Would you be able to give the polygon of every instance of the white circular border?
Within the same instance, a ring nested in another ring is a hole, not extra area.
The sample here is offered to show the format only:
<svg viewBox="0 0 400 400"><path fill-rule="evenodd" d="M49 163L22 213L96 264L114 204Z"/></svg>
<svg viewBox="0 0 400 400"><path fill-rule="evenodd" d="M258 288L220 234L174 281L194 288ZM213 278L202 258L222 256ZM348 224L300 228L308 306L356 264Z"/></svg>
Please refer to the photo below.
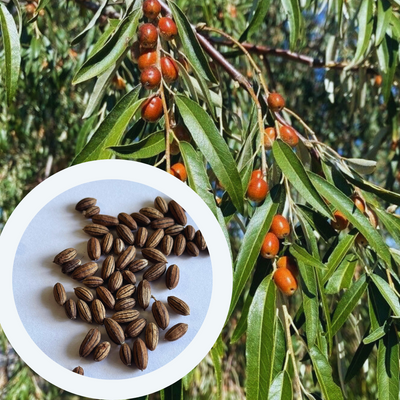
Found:
<svg viewBox="0 0 400 400"><path fill-rule="evenodd" d="M216 219L209 208L195 192L186 185L171 175L157 168L138 162L122 160L104 160L84 163L65 169L47 179L30 192L21 202L10 217L0 237L0 251L2 255L2 289L0 293L0 322L5 333L12 346L26 363L38 374L51 383L67 391L83 396L101 399L134 398L156 392L172 384L190 372L206 355L217 339L224 325L230 304L232 289L232 268L230 252L223 233ZM67 190L85 183L108 179L126 180L140 183L154 188L177 201L193 219L205 237L212 263L213 285L210 304L205 320L197 334L185 350L169 363L155 371L139 377L120 380L104 380L81 376L66 369L44 354L27 333L19 317L13 296L12 275L15 255L22 236L35 215L50 201Z"/></svg>

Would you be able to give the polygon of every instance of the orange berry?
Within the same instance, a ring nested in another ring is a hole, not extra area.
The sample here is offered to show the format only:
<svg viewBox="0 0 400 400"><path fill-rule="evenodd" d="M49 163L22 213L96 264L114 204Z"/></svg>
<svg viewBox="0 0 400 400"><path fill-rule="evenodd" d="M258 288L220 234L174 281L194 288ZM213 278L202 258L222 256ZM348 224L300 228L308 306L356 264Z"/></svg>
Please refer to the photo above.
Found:
<svg viewBox="0 0 400 400"><path fill-rule="evenodd" d="M251 179L247 190L247 197L251 200L256 202L260 202L264 200L266 197L268 193L268 185L266 181L264 179L260 178L253 178L255 179Z"/></svg>
<svg viewBox="0 0 400 400"><path fill-rule="evenodd" d="M360 233L359 232L356 238L356 243L363 247L366 247L368 244L368 242L364 235L363 235Z"/></svg>
<svg viewBox="0 0 400 400"><path fill-rule="evenodd" d="M148 90L152 90L158 88L161 82L161 74L157 67L153 66L152 66L145 68L142 72L140 77L140 81L143 87Z"/></svg>
<svg viewBox="0 0 400 400"><path fill-rule="evenodd" d="M120 76L116 75L113 79L113 84L114 84L116 89L119 90L124 90L126 88L126 84L124 79Z"/></svg>
<svg viewBox="0 0 400 400"><path fill-rule="evenodd" d="M157 52L156 50L152 49L144 49L144 50L139 56L137 60L139 70L142 71L146 68L152 66L154 66L157 62L158 57Z"/></svg>
<svg viewBox="0 0 400 400"><path fill-rule="evenodd" d="M172 166L171 167L171 174L178 178L179 179L184 182L187 180L187 174L185 166L181 163L177 163Z"/></svg>
<svg viewBox="0 0 400 400"><path fill-rule="evenodd" d="M144 48L153 48L157 45L158 37L158 33L157 29L154 25L150 23L146 23L146 24L141 25L138 30L138 38L140 45Z"/></svg>
<svg viewBox="0 0 400 400"><path fill-rule="evenodd" d="M184 125L176 125L173 129L173 131L179 142L184 141L189 142L191 141L191 137L187 129ZM178 142L174 139L170 147L170 151L172 155L178 155L180 151Z"/></svg>
<svg viewBox="0 0 400 400"><path fill-rule="evenodd" d="M171 18L167 17L161 17L159 21L158 25L160 33L164 40L169 41L173 39L177 34L178 33L176 24L175 23Z"/></svg>
<svg viewBox="0 0 400 400"><path fill-rule="evenodd" d="M156 19L161 11L161 6L158 0L145 0L142 6L143 12L146 18L151 19Z"/></svg>
<svg viewBox="0 0 400 400"><path fill-rule="evenodd" d="M150 122L155 122L162 116L163 112L163 107L161 98L157 96L155 96L147 99L143 104L141 110L141 115L144 120Z"/></svg>
<svg viewBox="0 0 400 400"><path fill-rule="evenodd" d="M275 215L273 218L270 229L270 232L274 233L279 239L283 239L289 235L291 230L288 222L286 218L281 215Z"/></svg>
<svg viewBox="0 0 400 400"><path fill-rule="evenodd" d="M366 212L365 211L365 203L363 199L359 196L357 194L353 194L351 197L351 198L355 205L360 211L362 213Z"/></svg>
<svg viewBox="0 0 400 400"><path fill-rule="evenodd" d="M298 144L299 140L297 135L295 131L292 127L283 125L280 129L280 138L286 143L293 148L294 147Z"/></svg>
<svg viewBox="0 0 400 400"><path fill-rule="evenodd" d="M177 65L174 60L170 57L162 57L160 61L162 74L164 79L167 83L175 82L178 78L179 73L179 69Z"/></svg>
<svg viewBox="0 0 400 400"><path fill-rule="evenodd" d="M275 141L277 134L276 136L276 131L274 127L266 127L264 133L264 147L266 150L270 150L272 147L274 141Z"/></svg>
<svg viewBox="0 0 400 400"><path fill-rule="evenodd" d="M277 268L284 268L288 269L297 279L297 277L299 273L298 267L296 261L291 257L287 256L283 256L279 258L276 264L277 266Z"/></svg>
<svg viewBox="0 0 400 400"><path fill-rule="evenodd" d="M331 226L335 229L341 231L347 228L349 224L349 222L347 218L345 217L343 213L339 211L335 211L334 214L334 220L331 220Z"/></svg>
<svg viewBox="0 0 400 400"><path fill-rule="evenodd" d="M261 256L267 259L271 259L275 257L279 252L280 243L276 235L270 232L265 236L262 246L262 247L260 252Z"/></svg>
<svg viewBox="0 0 400 400"><path fill-rule="evenodd" d="M261 170L260 169L252 171L251 180L254 179L261 179L263 178L263 174Z"/></svg>
<svg viewBox="0 0 400 400"><path fill-rule="evenodd" d="M25 8L27 14L31 15L35 13L36 8L34 4L27 4Z"/></svg>
<svg viewBox="0 0 400 400"><path fill-rule="evenodd" d="M283 97L278 93L270 93L267 100L268 107L269 107L271 111L276 112L281 111L285 106L285 101Z"/></svg>
<svg viewBox="0 0 400 400"><path fill-rule="evenodd" d="M278 268L275 272L273 276L273 279L276 285L283 294L287 296L292 296L297 289L298 286L296 278L295 278L288 268Z"/></svg>
<svg viewBox="0 0 400 400"><path fill-rule="evenodd" d="M375 78L374 82L375 86L379 87L380 85L381 87L382 81L382 76L380 75L376 75Z"/></svg>

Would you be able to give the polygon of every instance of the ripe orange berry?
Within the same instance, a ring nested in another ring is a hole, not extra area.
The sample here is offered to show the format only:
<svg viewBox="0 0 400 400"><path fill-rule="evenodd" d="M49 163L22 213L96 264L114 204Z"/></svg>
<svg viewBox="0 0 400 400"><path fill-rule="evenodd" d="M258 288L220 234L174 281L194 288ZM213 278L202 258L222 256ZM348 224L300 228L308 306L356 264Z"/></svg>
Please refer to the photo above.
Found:
<svg viewBox="0 0 400 400"><path fill-rule="evenodd" d="M259 202L263 201L266 197L268 193L268 185L267 183L264 179L260 178L253 178L252 180L251 178L247 191L247 197L251 200L257 202Z"/></svg>
<svg viewBox="0 0 400 400"><path fill-rule="evenodd" d="M259 168L258 170L254 170L251 175L251 180L254 179L261 179L263 178L263 174L261 170Z"/></svg>
<svg viewBox="0 0 400 400"><path fill-rule="evenodd" d="M293 275L296 279L299 273L298 267L296 261L291 257L287 256L283 256L278 259L278 260L276 264L278 269L279 268L285 268L289 270Z"/></svg>
<svg viewBox="0 0 400 400"><path fill-rule="evenodd" d="M274 140L275 142L276 136L276 132L275 128L271 127L266 127L264 133L264 147L266 150L270 150L272 147Z"/></svg>
<svg viewBox="0 0 400 400"><path fill-rule="evenodd" d="M360 211L362 213L366 212L365 211L365 203L363 199L356 194L353 194L351 197L351 198L355 205Z"/></svg>
<svg viewBox="0 0 400 400"><path fill-rule="evenodd" d="M116 89L119 90L124 90L126 88L126 84L124 79L120 76L116 75L113 79L113 84L114 84Z"/></svg>
<svg viewBox="0 0 400 400"><path fill-rule="evenodd" d="M363 247L366 247L368 244L368 242L364 235L363 235L360 233L359 232L356 238L356 243Z"/></svg>
<svg viewBox="0 0 400 400"><path fill-rule="evenodd" d="M283 239L289 235L291 230L288 222L286 218L281 215L275 215L273 218L270 229L270 232L274 233L279 239Z"/></svg>
<svg viewBox="0 0 400 400"><path fill-rule="evenodd" d="M173 39L177 34L178 33L176 24L175 23L171 18L167 17L161 17L159 21L158 25L160 33L164 40L169 41Z"/></svg>
<svg viewBox="0 0 400 400"><path fill-rule="evenodd" d="M278 268L275 272L273 276L273 279L276 285L283 294L287 296L292 296L297 289L298 286L296 278L295 278L288 268Z"/></svg>
<svg viewBox="0 0 400 400"><path fill-rule="evenodd" d="M35 13L36 8L34 4L27 4L25 8L27 14L31 15Z"/></svg>
<svg viewBox="0 0 400 400"><path fill-rule="evenodd" d="M157 45L158 37L158 33L157 29L154 25L150 23L146 23L146 24L141 25L138 30L138 38L140 45L144 48L153 48Z"/></svg>
<svg viewBox="0 0 400 400"><path fill-rule="evenodd" d="M178 79L179 69L177 65L174 60L170 57L162 57L160 61L162 74L164 79L167 83L170 83L175 81Z"/></svg>
<svg viewBox="0 0 400 400"><path fill-rule="evenodd" d="M157 62L158 57L157 52L156 50L152 49L144 49L144 50L139 56L137 60L139 70L142 71L146 68L152 66L154 66Z"/></svg>
<svg viewBox="0 0 400 400"><path fill-rule="evenodd" d="M375 78L374 82L375 86L379 87L380 86L382 85L382 76L380 75L376 75Z"/></svg>
<svg viewBox="0 0 400 400"><path fill-rule="evenodd" d="M269 107L271 111L276 112L281 111L285 106L285 101L283 97L278 93L270 93L267 100L268 106Z"/></svg>
<svg viewBox="0 0 400 400"><path fill-rule="evenodd" d="M294 147L298 144L299 140L297 135L295 131L292 127L283 125L280 129L280 138L286 143L293 148Z"/></svg>
<svg viewBox="0 0 400 400"><path fill-rule="evenodd" d="M189 142L191 141L191 137L187 129L184 125L178 124L173 129L173 131L179 142L184 141ZM170 147L170 151L172 155L178 155L180 151L178 142L174 139Z"/></svg>
<svg viewBox="0 0 400 400"><path fill-rule="evenodd" d="M161 11L161 6L158 0L144 0L142 8L143 8L143 12L146 18L151 19L156 19Z"/></svg>
<svg viewBox="0 0 400 400"><path fill-rule="evenodd" d="M262 246L262 247L260 252L261 256L267 259L273 259L279 252L280 243L276 235L270 232L265 236Z"/></svg>
<svg viewBox="0 0 400 400"><path fill-rule="evenodd" d="M141 110L141 115L144 120L150 122L155 122L162 116L163 112L163 107L161 98L157 96L155 96L147 99L143 104Z"/></svg>
<svg viewBox="0 0 400 400"><path fill-rule="evenodd" d="M179 179L184 182L187 180L187 174L185 166L181 163L177 163L172 166L171 167L171 174L178 178Z"/></svg>
<svg viewBox="0 0 400 400"><path fill-rule="evenodd" d="M145 68L142 72L140 77L140 81L144 88L148 90L152 90L159 87L159 86L161 82L161 74L157 67L153 66L152 66Z"/></svg>
<svg viewBox="0 0 400 400"><path fill-rule="evenodd" d="M334 214L334 220L331 220L331 226L335 229L341 231L347 228L349 224L349 222L347 218L345 217L343 213L339 211L335 211Z"/></svg>

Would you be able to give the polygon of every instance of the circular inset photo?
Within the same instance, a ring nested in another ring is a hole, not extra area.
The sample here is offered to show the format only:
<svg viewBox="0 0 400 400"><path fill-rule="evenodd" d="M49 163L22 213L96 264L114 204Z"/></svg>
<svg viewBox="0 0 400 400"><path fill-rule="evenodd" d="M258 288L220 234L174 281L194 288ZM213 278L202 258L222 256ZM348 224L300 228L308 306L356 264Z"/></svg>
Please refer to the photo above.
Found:
<svg viewBox="0 0 400 400"><path fill-rule="evenodd" d="M3 286L0 295L2 303L0 322L9 340L24 361L43 378L65 390L82 396L103 399L134 398L155 392L172 384L187 374L204 358L219 336L228 313L232 289L232 268L230 252L219 223L202 199L184 183L161 170L141 163L121 160L106 160L81 164L59 172L42 183L25 197L8 220L0 239L0 250L3 256Z"/></svg>

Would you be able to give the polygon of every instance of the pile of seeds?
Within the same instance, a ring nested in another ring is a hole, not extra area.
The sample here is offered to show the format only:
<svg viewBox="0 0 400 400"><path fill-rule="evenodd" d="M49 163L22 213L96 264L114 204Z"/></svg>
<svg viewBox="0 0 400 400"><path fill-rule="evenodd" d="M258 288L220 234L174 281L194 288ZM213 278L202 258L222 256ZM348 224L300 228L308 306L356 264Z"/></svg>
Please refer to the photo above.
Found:
<svg viewBox="0 0 400 400"><path fill-rule="evenodd" d="M161 196L154 199L154 207L145 207L131 214L121 212L117 217L101 214L95 198L86 198L78 202L76 210L82 212L86 218L91 218L92 222L83 228L84 232L91 236L87 243L87 254L90 261L83 264L74 248L68 248L56 255L53 262L61 267L62 272L85 285L74 288L77 301L68 297L62 283L56 283L53 289L54 298L60 306L64 306L67 317L72 320L79 318L86 323L104 326L110 340L120 346L119 353L121 361L128 366L134 363L139 370L147 369L148 361L148 350L155 351L159 340L159 329L165 330L169 327L170 318L167 306L152 295L150 282L156 281L165 275L165 285L170 290L176 288L179 282L180 271L176 263L167 267L167 257L172 253L180 257L184 252L195 257L208 248L200 231L187 224L187 219L184 209L172 199L168 204ZM94 361L103 361L109 354L112 347L110 342L102 341L99 329L93 328L88 331L79 349L79 356L87 357L92 353ZM168 306L174 313L184 316L190 315L190 309L186 302L174 296L169 296L167 300ZM168 341L176 341L188 331L188 324L178 323L166 331L164 338ZM140 314L136 307L146 310L153 299L151 308L154 322L148 322ZM144 271L142 280L137 284L135 273ZM84 375L83 368L79 366L72 371ZM98 261L102 255L106 256L99 271ZM108 318L105 310L112 310L113 315ZM132 347L126 341L130 338L134 339ZM137 248L141 248L141 258L137 253ZM143 331L143 340L139 337Z"/></svg>

